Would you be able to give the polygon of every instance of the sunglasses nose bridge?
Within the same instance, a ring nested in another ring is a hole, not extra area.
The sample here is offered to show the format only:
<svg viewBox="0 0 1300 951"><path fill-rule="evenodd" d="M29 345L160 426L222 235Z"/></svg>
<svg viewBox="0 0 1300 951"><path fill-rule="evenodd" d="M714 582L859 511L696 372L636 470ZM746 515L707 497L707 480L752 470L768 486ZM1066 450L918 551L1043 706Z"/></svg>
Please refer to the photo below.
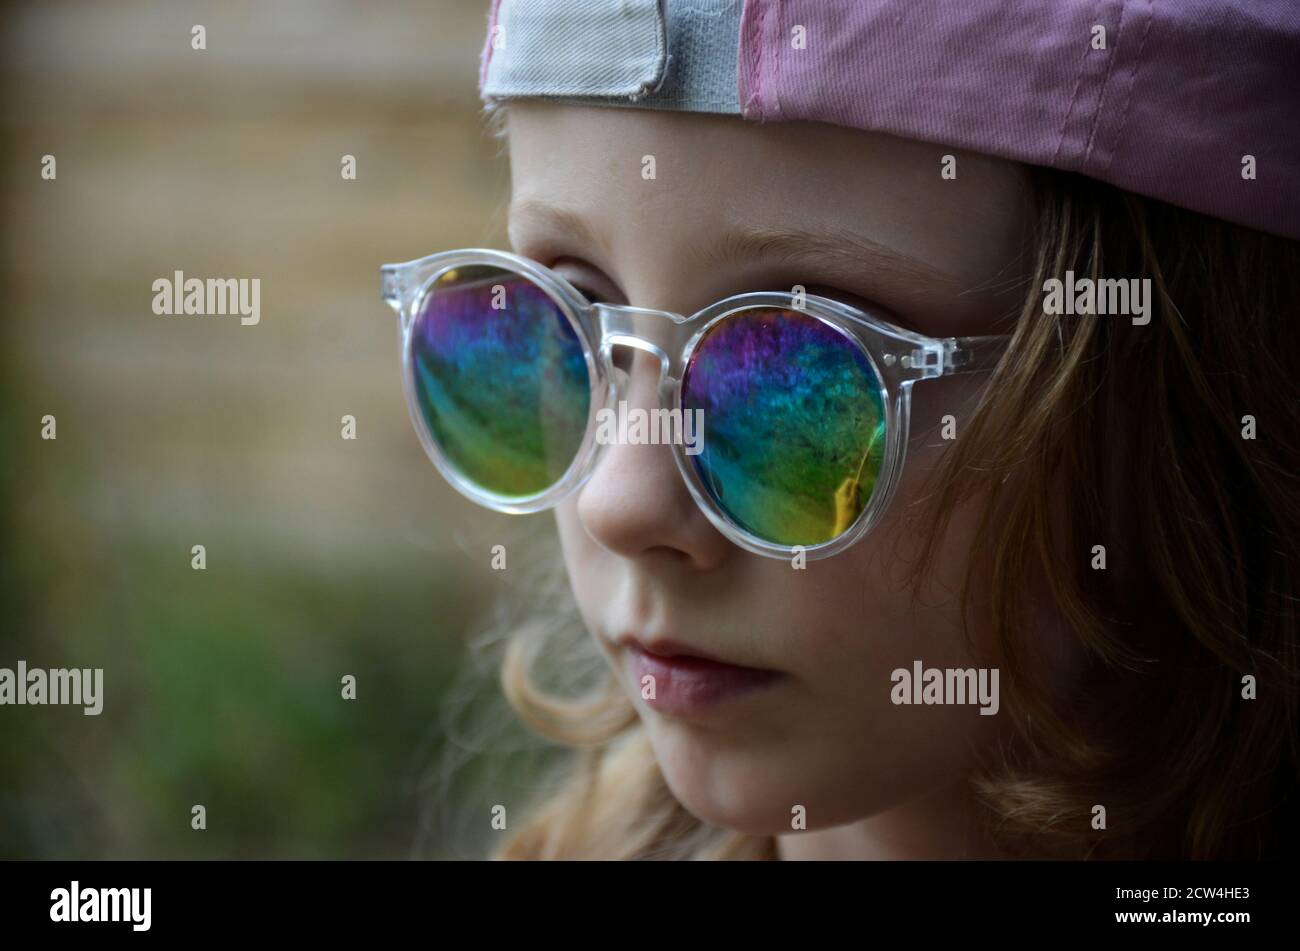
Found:
<svg viewBox="0 0 1300 951"><path fill-rule="evenodd" d="M659 360L661 368L661 381L679 379L681 374L681 354L690 333L686 318L671 312L628 306L599 303L593 306L600 333L600 354L607 368L612 365L612 347L626 346L649 353Z"/></svg>

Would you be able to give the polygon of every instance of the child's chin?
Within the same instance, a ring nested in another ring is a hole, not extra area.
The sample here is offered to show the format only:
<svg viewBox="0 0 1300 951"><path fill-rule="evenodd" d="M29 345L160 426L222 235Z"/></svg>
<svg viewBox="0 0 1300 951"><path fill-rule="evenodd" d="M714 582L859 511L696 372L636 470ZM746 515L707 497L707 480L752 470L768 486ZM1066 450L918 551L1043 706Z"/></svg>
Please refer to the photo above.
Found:
<svg viewBox="0 0 1300 951"><path fill-rule="evenodd" d="M782 750L744 750L711 745L707 733L684 735L676 731L651 728L649 732L659 767L671 792L684 808L703 822L752 835L777 835L790 833L798 806L806 813L808 788L799 791L798 770L790 770L789 757Z"/></svg>

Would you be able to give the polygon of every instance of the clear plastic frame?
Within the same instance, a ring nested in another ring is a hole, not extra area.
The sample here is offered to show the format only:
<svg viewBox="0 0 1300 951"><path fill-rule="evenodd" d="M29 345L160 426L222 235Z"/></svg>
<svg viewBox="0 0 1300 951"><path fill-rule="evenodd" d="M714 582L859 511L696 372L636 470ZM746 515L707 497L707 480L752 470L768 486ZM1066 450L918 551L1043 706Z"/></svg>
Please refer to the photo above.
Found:
<svg viewBox="0 0 1300 951"><path fill-rule="evenodd" d="M681 444L671 446L680 473L699 508L725 537L745 550L768 557L791 559L801 552L809 559L825 558L847 549L867 535L883 516L893 496L904 465L909 438L912 387L916 382L946 375L988 371L997 364L1009 338L1001 336L931 338L903 329L869 312L829 298L790 291L745 293L720 300L689 316L647 308L591 302L560 275L535 261L502 250L468 249L442 252L401 264L381 266L381 295L399 315L402 376L408 411L424 449L443 477L469 499L490 509L514 514L547 510L582 487L594 471L603 448L596 437L599 410L613 408L622 395L626 375L614 365L613 350L621 345L653 355L659 363L658 391L661 408L681 411L682 376L695 348L712 326L736 313L758 307L794 311L823 322L849 339L865 356L882 386L886 443L880 472L870 497L848 529L827 541L807 546L785 546L762 539L735 523L713 500ZM563 477L542 492L522 498L497 496L461 476L438 446L418 405L412 366L413 326L438 278L451 269L469 266L495 267L528 279L546 294L572 326L583 348L591 389L590 412L581 444Z"/></svg>

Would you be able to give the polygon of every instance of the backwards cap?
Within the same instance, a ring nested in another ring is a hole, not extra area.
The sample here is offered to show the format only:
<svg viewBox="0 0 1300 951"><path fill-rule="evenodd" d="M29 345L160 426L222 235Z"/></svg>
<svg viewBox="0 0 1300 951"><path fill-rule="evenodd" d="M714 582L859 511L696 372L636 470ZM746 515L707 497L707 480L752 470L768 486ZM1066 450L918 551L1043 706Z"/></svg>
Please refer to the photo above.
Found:
<svg viewBox="0 0 1300 951"><path fill-rule="evenodd" d="M1300 238L1300 5L1290 0L742 0L492 0L480 72L479 91L487 104L517 98L727 114L757 121L809 120L890 134L1083 174L1140 194L1288 238Z"/></svg>

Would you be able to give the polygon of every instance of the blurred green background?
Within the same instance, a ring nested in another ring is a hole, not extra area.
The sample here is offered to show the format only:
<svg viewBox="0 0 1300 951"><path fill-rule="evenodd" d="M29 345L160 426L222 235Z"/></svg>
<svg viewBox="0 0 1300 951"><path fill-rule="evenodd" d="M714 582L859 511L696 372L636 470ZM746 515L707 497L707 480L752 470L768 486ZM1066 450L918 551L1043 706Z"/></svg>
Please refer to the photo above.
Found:
<svg viewBox="0 0 1300 951"><path fill-rule="evenodd" d="M438 719L464 655L465 640L505 588L489 568L489 549L510 531L505 518L469 506L437 477L411 430L398 379L396 318L378 298L378 265L453 247L503 246L508 173L499 142L486 134L474 83L487 3L449 0L219 2L43 0L3 8L2 343L0 347L0 666L105 668L104 714L86 718L79 707L0 707L0 858L398 857L451 854L428 829L429 773L447 741ZM178 269L188 276L261 278L261 322L153 315L151 282ZM208 831L191 831L190 808L206 806ZM57 417L57 441L40 439L43 415ZM206 545L207 570L191 570L192 545ZM358 678L358 700L340 698L345 673ZM357 156L357 180L341 179L342 155ZM342 415L357 417L358 439L340 438ZM205 25L207 50L191 49L192 25ZM44 154L57 157L57 179L40 178Z"/></svg>

